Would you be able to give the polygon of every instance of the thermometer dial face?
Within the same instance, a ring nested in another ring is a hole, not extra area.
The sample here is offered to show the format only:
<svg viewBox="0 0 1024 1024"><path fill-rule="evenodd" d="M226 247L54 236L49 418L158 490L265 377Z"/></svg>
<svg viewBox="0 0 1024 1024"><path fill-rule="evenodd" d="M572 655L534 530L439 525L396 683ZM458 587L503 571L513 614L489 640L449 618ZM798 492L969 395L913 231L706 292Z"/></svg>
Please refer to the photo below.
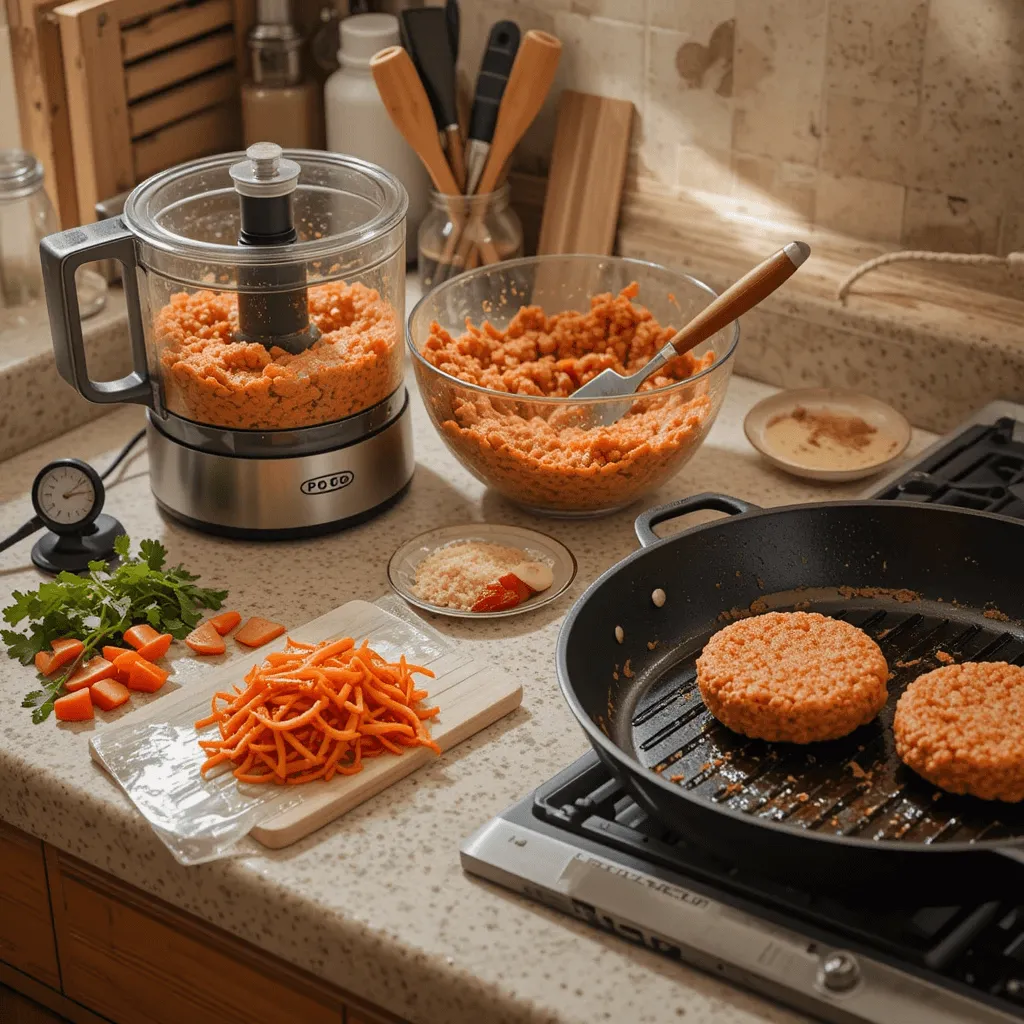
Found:
<svg viewBox="0 0 1024 1024"><path fill-rule="evenodd" d="M57 460L43 468L38 475L33 486L32 497L36 513L48 528L57 533L72 533L81 531L95 520L102 507L104 495L102 483L96 471L87 464L73 459Z"/></svg>

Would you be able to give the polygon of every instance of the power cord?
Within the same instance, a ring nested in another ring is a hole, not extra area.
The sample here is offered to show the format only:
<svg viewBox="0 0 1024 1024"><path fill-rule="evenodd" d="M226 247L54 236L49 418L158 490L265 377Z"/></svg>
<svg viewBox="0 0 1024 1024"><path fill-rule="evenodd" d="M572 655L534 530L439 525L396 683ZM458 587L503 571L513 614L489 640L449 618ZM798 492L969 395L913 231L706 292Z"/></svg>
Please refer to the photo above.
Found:
<svg viewBox="0 0 1024 1024"><path fill-rule="evenodd" d="M34 516L17 530L0 542L0 553L41 529L43 524L38 516ZM101 474L101 479L107 479L110 475L124 460L132 450L145 437L145 430L139 430L124 446L108 467Z"/></svg>

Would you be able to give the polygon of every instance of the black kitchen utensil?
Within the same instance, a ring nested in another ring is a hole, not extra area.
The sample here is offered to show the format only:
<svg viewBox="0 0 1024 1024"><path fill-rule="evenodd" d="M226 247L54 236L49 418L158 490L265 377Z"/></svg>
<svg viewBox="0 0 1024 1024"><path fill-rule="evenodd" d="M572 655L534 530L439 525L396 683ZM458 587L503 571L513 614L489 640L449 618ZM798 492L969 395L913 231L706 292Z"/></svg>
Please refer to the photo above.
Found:
<svg viewBox="0 0 1024 1024"><path fill-rule="evenodd" d="M443 7L427 7L401 11L403 43L411 56L421 79L432 109L438 129L442 136L445 153L459 189L463 189L465 184L464 146L458 121L456 90L455 60L450 42L448 17Z"/></svg>
<svg viewBox="0 0 1024 1024"><path fill-rule="evenodd" d="M995 515L939 506L870 501L819 503L764 510L725 495L703 494L654 509L636 520L642 548L597 579L570 611L558 640L558 675L563 694L600 757L642 807L687 839L746 868L819 891L857 889L897 900L928 892L999 892L1024 860L1024 807L945 794L902 765L895 752L891 727L896 701L913 678L940 665L939 650L960 661L995 660L1024 664L1024 525ZM708 713L696 688L694 662L709 637L737 614L796 608L815 610L853 623L877 640L890 665L889 700L879 718L839 741L805 746L766 743L730 732ZM731 515L659 541L654 525L706 508ZM657 587L668 597L660 609L650 598ZM624 631L624 644L616 640L616 625Z"/></svg>
<svg viewBox="0 0 1024 1024"><path fill-rule="evenodd" d="M446 26L453 63L457 63L460 43L460 12L458 0L446 0L445 9Z"/></svg>
<svg viewBox="0 0 1024 1024"><path fill-rule="evenodd" d="M474 193L481 177L494 133L499 108L520 42L520 28L514 21L499 21L492 26L476 83L469 123L465 160L467 172L466 193Z"/></svg>

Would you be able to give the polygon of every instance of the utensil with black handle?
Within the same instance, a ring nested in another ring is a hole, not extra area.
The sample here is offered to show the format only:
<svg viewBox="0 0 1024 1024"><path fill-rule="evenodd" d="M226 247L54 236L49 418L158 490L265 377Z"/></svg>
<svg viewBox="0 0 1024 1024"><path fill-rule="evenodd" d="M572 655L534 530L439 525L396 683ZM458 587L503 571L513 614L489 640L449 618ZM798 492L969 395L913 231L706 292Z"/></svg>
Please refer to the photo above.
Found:
<svg viewBox="0 0 1024 1024"><path fill-rule="evenodd" d="M464 142L458 120L455 60L450 40L449 24L445 8L435 7L404 10L400 16L407 47L421 79L430 103L446 156L457 185L457 191L461 193L465 186Z"/></svg>
<svg viewBox="0 0 1024 1024"><path fill-rule="evenodd" d="M491 28L476 84L471 111L465 157L467 171L466 194L474 194L483 172L497 120L498 112L520 43L520 28L515 22L506 20L495 23Z"/></svg>

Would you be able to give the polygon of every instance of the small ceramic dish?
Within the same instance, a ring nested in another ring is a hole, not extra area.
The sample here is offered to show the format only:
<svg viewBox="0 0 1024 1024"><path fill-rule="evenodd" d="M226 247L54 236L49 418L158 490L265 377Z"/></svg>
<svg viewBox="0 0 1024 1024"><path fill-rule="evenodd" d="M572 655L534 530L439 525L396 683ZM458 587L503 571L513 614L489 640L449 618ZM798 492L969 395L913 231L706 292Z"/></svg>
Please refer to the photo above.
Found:
<svg viewBox="0 0 1024 1024"><path fill-rule="evenodd" d="M783 391L762 400L749 411L743 423L747 440L773 465L795 476L823 481L842 482L865 478L893 466L911 441L911 425L898 411L878 399L850 390L834 388L815 388ZM831 456L820 448L813 450L805 446L807 461L800 460L800 446L790 444L783 448L770 435L769 428L788 418L798 407L813 413L824 412L863 420L877 431L876 440L872 442L875 452L837 452L833 447ZM842 461L863 463L843 467ZM837 464L832 466L822 465L830 458Z"/></svg>
<svg viewBox="0 0 1024 1024"><path fill-rule="evenodd" d="M552 603L568 589L577 574L577 563L569 549L553 538L533 530L499 524L471 523L432 530L413 538L398 548L390 560L387 572L390 585L409 604L435 614L468 619L490 619L523 614ZM430 604L417 596L414 590L418 566L438 549L454 543L476 541L523 549L530 561L540 561L550 567L554 578L551 587L510 609L492 612L475 612Z"/></svg>

